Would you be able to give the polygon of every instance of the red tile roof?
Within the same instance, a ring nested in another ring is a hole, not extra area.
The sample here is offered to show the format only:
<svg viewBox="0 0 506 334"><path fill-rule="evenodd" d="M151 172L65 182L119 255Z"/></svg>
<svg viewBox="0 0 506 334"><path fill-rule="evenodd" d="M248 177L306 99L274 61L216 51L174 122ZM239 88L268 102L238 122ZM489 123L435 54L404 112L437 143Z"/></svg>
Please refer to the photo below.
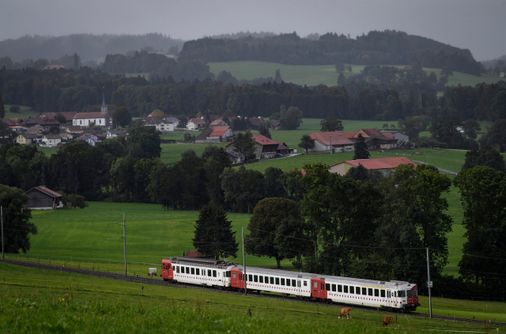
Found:
<svg viewBox="0 0 506 334"><path fill-rule="evenodd" d="M225 133L231 128L228 126L216 126L211 128L212 130L208 137L221 137L225 135Z"/></svg>
<svg viewBox="0 0 506 334"><path fill-rule="evenodd" d="M383 158L365 159L348 160L344 162L349 164L353 167L361 166L368 170L390 169L394 169L402 165L410 165L414 167L417 165L409 159L405 157L387 157Z"/></svg>
<svg viewBox="0 0 506 334"><path fill-rule="evenodd" d="M73 119L89 119L104 118L108 118L107 113L99 112L79 112L74 115Z"/></svg>
<svg viewBox="0 0 506 334"><path fill-rule="evenodd" d="M54 198L61 197L62 197L62 195L50 189L45 186L38 186L31 189L32 190L36 190L45 194L49 196Z"/></svg>
<svg viewBox="0 0 506 334"><path fill-rule="evenodd" d="M265 136L258 134L255 135L253 135L253 138L254 142L258 144L263 146L268 145L278 145L282 143L273 140Z"/></svg>
<svg viewBox="0 0 506 334"><path fill-rule="evenodd" d="M333 131L331 132L318 132L310 134L311 139L319 142L325 145L330 145L334 146L339 145L352 145L353 141L348 138L349 132Z"/></svg>

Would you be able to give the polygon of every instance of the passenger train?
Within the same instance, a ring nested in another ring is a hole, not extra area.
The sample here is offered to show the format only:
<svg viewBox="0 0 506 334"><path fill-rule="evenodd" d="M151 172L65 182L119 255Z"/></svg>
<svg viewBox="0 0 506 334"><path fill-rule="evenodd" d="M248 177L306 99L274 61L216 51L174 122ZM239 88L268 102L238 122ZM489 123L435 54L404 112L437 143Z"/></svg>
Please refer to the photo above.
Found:
<svg viewBox="0 0 506 334"><path fill-rule="evenodd" d="M245 272L243 267L235 264L207 259L183 257L162 258L162 280L214 287L227 288L239 290L243 289L289 295L315 300L379 308L395 309L405 311L414 311L419 304L418 300L417 285L403 281L381 281L334 276L321 275L309 273L280 270L266 269L255 267L247 267Z"/></svg>

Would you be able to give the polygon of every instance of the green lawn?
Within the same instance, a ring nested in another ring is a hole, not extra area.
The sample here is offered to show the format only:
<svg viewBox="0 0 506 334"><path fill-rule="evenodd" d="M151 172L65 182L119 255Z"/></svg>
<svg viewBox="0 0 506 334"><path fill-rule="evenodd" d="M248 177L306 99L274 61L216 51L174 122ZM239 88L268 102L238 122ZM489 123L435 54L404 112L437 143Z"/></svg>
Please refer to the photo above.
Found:
<svg viewBox="0 0 506 334"><path fill-rule="evenodd" d="M339 320L336 315L341 306L308 303L270 298L260 298L254 295L231 294L205 289L145 285L46 270L38 270L0 263L0 332L4 333L124 333L128 332L145 333L293 333L297 332L328 333L388 333L392 331L403 333L425 333L429 331L484 331L504 332L503 328L498 329L488 324L470 324L438 320L429 320L404 314L395 314L396 323L385 329L381 324L385 313L372 310L353 310L351 320ZM502 303L466 302L434 298L434 314L462 316L471 316L485 320L506 320L506 305ZM427 303L422 298L422 305Z"/></svg>
<svg viewBox="0 0 506 334"><path fill-rule="evenodd" d="M212 145L217 145L223 147L227 144L223 143L212 143L214 144L206 143L176 143L174 144L161 144L161 157L160 155L162 161L169 164L173 164L180 160L182 155L185 151L192 150L199 156L201 156L207 146Z"/></svg>
<svg viewBox="0 0 506 334"><path fill-rule="evenodd" d="M334 65L289 65L269 62L253 61L231 61L229 62L219 62L209 63L210 70L216 75L223 70L230 72L235 77L240 80L251 80L261 77L274 77L276 69L279 69L283 80L289 82L301 85L305 85L312 86L321 84L331 86L337 85L337 74ZM493 83L501 80L501 77L484 75L479 76L458 72L454 72L449 77L448 86L463 85L475 85L483 82L488 83ZM352 73L359 73L364 69L365 65L352 65ZM442 70L433 68L424 68L428 72L433 72L439 75ZM397 67L404 67L404 65L396 66Z"/></svg>
<svg viewBox="0 0 506 334"><path fill-rule="evenodd" d="M32 211L32 220L37 227L39 233L31 237L31 249L26 255L19 255L24 258L45 259L89 267L121 272L123 264L122 213L126 214L128 259L131 273L144 273L149 266L157 265L163 257L181 255L183 251L193 249L192 240L194 233L194 224L198 216L198 211L180 211L164 210L160 205L132 203L90 202L88 207L84 209L66 209L51 211ZM249 223L249 214L228 214L239 241L241 228ZM274 267L276 262L272 259L247 256L248 264ZM237 262L242 262L242 254L239 250L237 259L231 259Z"/></svg>

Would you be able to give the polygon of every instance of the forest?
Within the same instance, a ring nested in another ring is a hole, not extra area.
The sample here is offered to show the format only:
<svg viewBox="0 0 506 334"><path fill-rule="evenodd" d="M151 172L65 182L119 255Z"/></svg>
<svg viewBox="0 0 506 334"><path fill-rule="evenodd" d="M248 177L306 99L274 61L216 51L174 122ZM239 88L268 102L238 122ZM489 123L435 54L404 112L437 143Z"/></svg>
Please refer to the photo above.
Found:
<svg viewBox="0 0 506 334"><path fill-rule="evenodd" d="M426 38L398 31L386 30L384 31L372 31L355 39L342 34L328 33L320 36L316 39L301 38L296 33L282 34L260 38L251 36L239 38L205 38L185 42L179 56L182 59L209 62L247 60L267 61L288 64L320 65L346 63L368 65L411 65L417 63L424 67L439 68L464 72L472 74L478 74L483 71L483 66L475 60L469 50L461 49Z"/></svg>

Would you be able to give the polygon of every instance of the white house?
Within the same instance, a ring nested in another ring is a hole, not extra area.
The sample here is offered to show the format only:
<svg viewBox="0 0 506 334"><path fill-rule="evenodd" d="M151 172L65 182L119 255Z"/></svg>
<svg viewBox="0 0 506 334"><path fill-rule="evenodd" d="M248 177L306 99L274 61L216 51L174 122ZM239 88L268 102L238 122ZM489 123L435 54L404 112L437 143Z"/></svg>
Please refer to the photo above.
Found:
<svg viewBox="0 0 506 334"><path fill-rule="evenodd" d="M108 114L104 112L84 112L80 113L76 113L72 120L72 125L80 127L88 127L92 125L104 127L108 126L109 120Z"/></svg>
<svg viewBox="0 0 506 334"><path fill-rule="evenodd" d="M47 134L42 137L40 144L40 146L45 147L55 147L62 142L62 139L60 135Z"/></svg>
<svg viewBox="0 0 506 334"><path fill-rule="evenodd" d="M176 123L172 123L163 118L162 119L158 118L148 118L146 121L145 126L150 126L155 127L157 131L164 133L169 132L173 132L175 129L177 124Z"/></svg>
<svg viewBox="0 0 506 334"><path fill-rule="evenodd" d="M197 130L202 128L205 126L205 122L203 118L191 118L187 123L187 124L186 128L189 130Z"/></svg>

